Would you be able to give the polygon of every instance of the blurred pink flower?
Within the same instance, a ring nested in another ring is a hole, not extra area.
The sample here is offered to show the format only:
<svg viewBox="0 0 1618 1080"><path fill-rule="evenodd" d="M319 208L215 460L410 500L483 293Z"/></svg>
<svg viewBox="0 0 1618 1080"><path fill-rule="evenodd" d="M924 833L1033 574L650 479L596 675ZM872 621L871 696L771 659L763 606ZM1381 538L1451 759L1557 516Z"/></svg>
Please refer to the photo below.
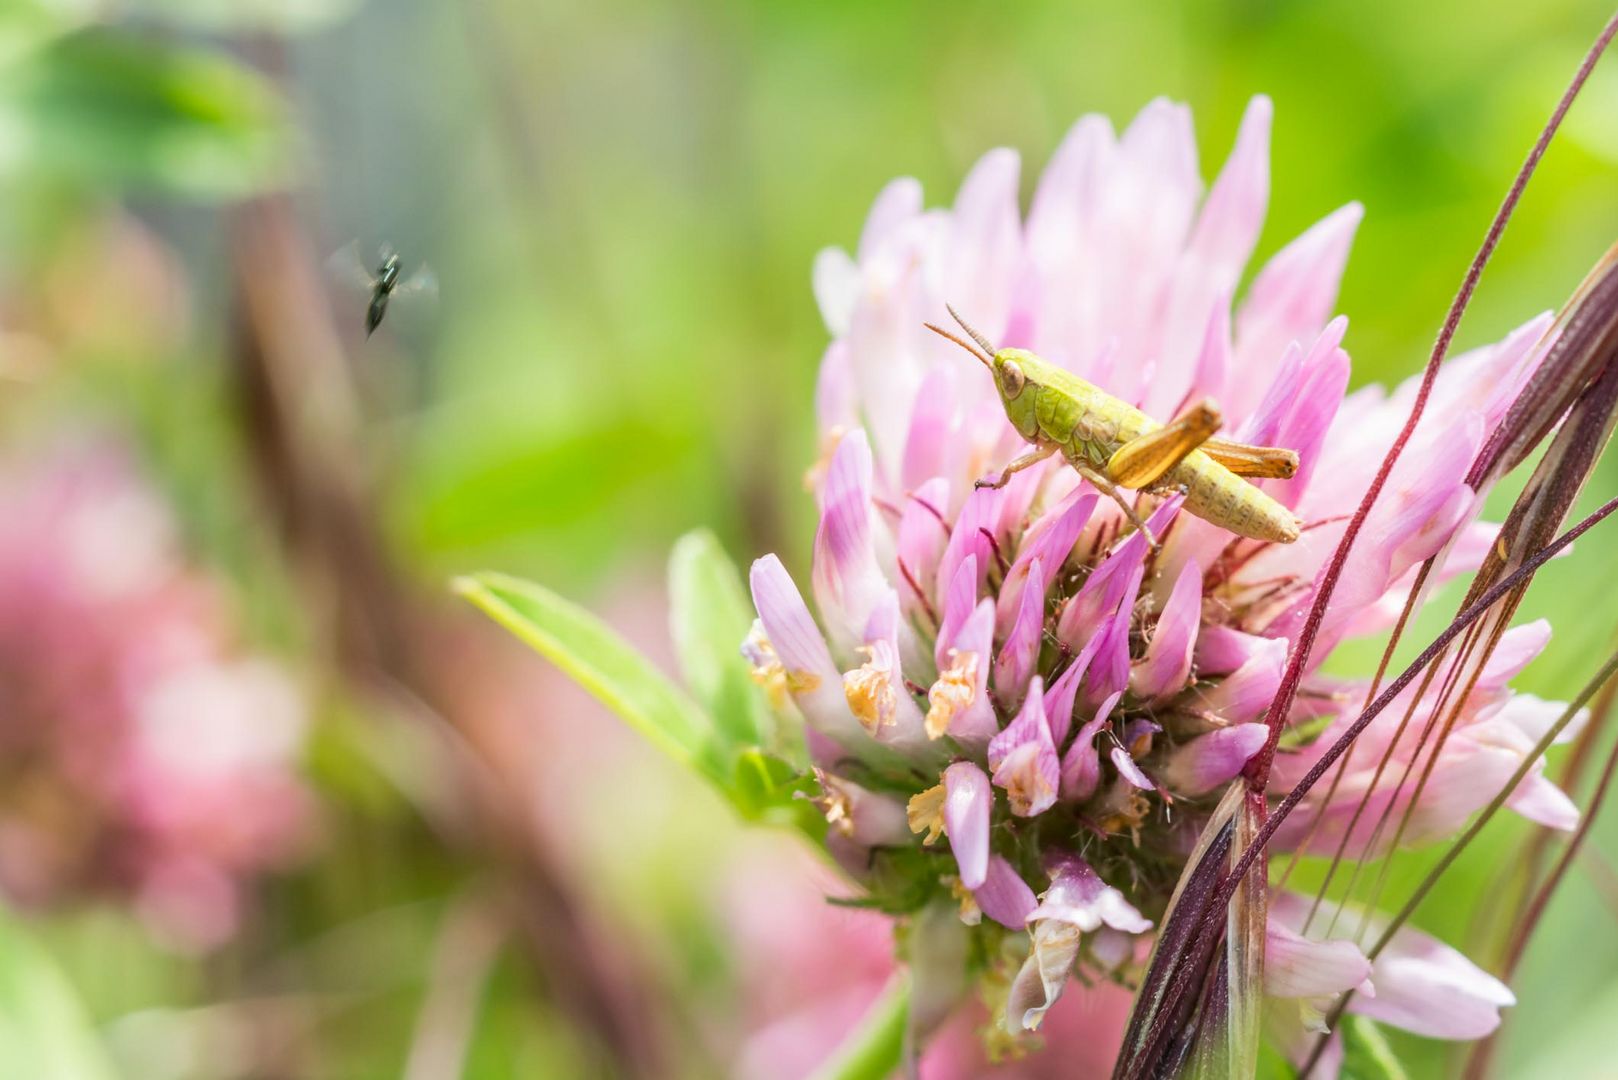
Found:
<svg viewBox="0 0 1618 1080"><path fill-rule="evenodd" d="M0 834L0 886L18 904L34 907L97 894L124 898L171 944L189 949L216 945L234 933L240 917L244 885L255 873L282 863L299 849L312 809L310 796L294 772L306 720L299 694L278 667L238 649L226 605L206 575L182 562L169 509L137 475L126 453L109 445L74 447L0 467L0 515L10 524L0 535Z"/></svg>
<svg viewBox="0 0 1618 1080"><path fill-rule="evenodd" d="M868 839L904 803L925 861L887 859L932 876L933 896L963 896L963 917L991 936L997 919L1029 932L1007 1022L1016 1030L1035 1027L1078 969L1092 985L1129 975L1140 954L1128 939L1161 917L1193 839L1223 789L1265 741L1262 721L1325 564L1409 409L1414 382L1389 395L1374 385L1347 395L1346 319L1329 317L1361 209L1353 203L1330 214L1268 259L1235 307L1232 300L1267 210L1271 104L1253 99L1232 154L1204 200L1188 109L1156 100L1119 137L1100 116L1078 121L1037 183L1026 220L1018 213L1018 157L993 150L972 169L950 210L925 210L917 182L897 179L878 196L853 255L831 248L816 260L813 287L833 338L821 367L817 405L826 457L809 474L820 505L811 584L819 621L777 557L760 558L750 574L759 619L748 647L762 678L785 681L828 785L860 781L862 800L841 800L830 841L843 864L880 889L888 844ZM1297 475L1258 483L1302 520L1303 534L1291 545L1243 539L1182 513L1178 496L1141 499L1160 551L1058 458L1023 471L1000 490L973 487L1022 451L985 373L923 325L944 320L948 301L1000 347L1026 347L1162 420L1204 394L1219 401L1234 439L1298 451ZM1463 480L1482 444L1546 349L1552 322L1548 314L1443 367L1429 407L1368 521L1335 593L1312 660L1316 668L1342 639L1388 630L1423 559L1440 555L1440 580L1477 567L1494 530L1475 521L1482 495ZM1528 752L1549 708L1511 692L1506 682L1543 644L1544 628L1525 627L1470 696L1467 723L1445 747L1404 839L1413 843L1454 832ZM1315 675L1305 685L1275 774L1282 793L1354 714L1366 688ZM1536 776L1511 804L1529 818L1566 829L1577 814L1556 788ZM1311 796L1324 822L1312 845L1333 844L1365 787L1353 773L1332 795ZM1424 1023L1418 994L1380 1018L1439 1037L1473 1037L1482 1027ZM1367 978L1380 1002L1396 998L1414 969L1380 961ZM1026 909L1005 890L1008 872L1039 905ZM1342 962L1351 942L1318 954ZM1504 1001L1483 995L1490 1017Z"/></svg>

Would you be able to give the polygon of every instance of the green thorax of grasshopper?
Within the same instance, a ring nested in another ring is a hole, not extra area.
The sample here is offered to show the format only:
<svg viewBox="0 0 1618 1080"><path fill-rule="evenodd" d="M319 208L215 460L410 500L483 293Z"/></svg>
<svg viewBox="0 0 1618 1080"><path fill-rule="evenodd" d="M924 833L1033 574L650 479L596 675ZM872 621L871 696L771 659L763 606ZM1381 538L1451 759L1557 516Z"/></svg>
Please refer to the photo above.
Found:
<svg viewBox="0 0 1618 1080"><path fill-rule="evenodd" d="M992 354L990 366L1006 415L1023 438L1037 445L1057 444L1070 462L1102 470L1121 445L1159 426L1143 413L1074 374L1023 349L1006 348Z"/></svg>

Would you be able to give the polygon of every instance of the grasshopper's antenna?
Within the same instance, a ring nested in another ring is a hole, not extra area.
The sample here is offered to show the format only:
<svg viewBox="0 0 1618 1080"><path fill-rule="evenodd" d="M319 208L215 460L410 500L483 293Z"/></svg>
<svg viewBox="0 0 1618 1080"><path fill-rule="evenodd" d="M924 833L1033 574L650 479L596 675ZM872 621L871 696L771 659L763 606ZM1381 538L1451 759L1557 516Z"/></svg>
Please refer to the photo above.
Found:
<svg viewBox="0 0 1618 1080"><path fill-rule="evenodd" d="M993 366L990 359L967 342L954 334L932 323L923 323L928 329L953 342L962 348L992 370Z"/></svg>
<svg viewBox="0 0 1618 1080"><path fill-rule="evenodd" d="M986 338L962 318L952 305L946 304L946 309L959 326L990 356L995 355L998 351Z"/></svg>

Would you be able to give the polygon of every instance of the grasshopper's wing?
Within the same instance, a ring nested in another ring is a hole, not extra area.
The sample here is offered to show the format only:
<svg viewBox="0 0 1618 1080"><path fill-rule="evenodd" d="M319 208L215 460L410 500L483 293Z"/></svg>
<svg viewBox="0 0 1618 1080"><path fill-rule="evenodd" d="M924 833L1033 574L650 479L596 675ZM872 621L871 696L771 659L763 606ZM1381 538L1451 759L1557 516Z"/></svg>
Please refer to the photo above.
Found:
<svg viewBox="0 0 1618 1080"><path fill-rule="evenodd" d="M1296 473L1299 461L1296 451L1282 448L1260 447L1219 439L1209 439L1200 448L1217 462L1237 475L1252 478L1290 478Z"/></svg>
<svg viewBox="0 0 1618 1080"><path fill-rule="evenodd" d="M1162 427L1134 438L1120 446L1109 459L1106 469L1107 476L1118 486L1139 490L1148 487L1170 471L1194 451L1205 446L1222 424L1221 413L1211 400L1203 400L1187 409L1183 414Z"/></svg>

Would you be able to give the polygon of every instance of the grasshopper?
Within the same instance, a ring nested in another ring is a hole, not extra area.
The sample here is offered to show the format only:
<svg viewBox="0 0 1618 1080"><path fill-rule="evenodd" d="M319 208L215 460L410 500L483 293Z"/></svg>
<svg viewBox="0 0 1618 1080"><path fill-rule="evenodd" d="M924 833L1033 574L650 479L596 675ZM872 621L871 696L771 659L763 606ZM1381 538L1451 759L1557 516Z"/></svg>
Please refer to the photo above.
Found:
<svg viewBox="0 0 1618 1080"><path fill-rule="evenodd" d="M1244 478L1286 478L1295 475L1299 459L1293 450L1255 446L1212 438L1222 425L1221 411L1210 398L1196 402L1167 424L1159 424L1131 405L1024 349L996 349L950 307L948 312L982 351L930 322L927 327L968 351L991 372L1008 419L1034 449L1009 463L995 480L978 480L977 487L1003 488L1013 475L1058 453L1086 480L1113 499L1154 548L1156 540L1122 490L1151 493L1182 492L1187 512L1243 537L1289 544L1299 537L1299 520L1275 499Z"/></svg>

